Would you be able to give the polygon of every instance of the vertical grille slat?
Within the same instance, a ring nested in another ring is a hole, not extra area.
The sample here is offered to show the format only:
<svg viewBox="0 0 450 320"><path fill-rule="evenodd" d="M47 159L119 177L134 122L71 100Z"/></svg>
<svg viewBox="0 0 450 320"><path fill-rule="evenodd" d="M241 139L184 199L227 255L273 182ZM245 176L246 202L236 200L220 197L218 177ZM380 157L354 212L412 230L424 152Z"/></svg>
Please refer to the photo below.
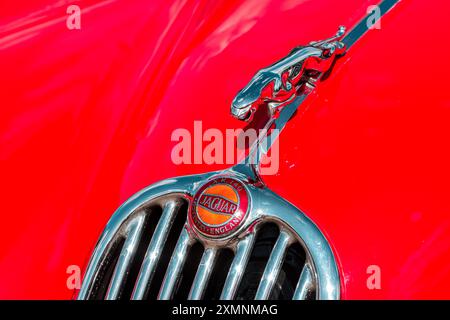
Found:
<svg viewBox="0 0 450 320"><path fill-rule="evenodd" d="M287 248L292 237L285 231L281 231L270 256L265 269L260 283L255 297L256 300L264 300L268 299L280 271Z"/></svg>
<svg viewBox="0 0 450 320"><path fill-rule="evenodd" d="M225 283L220 299L223 300L230 300L234 298L236 294L237 290L242 278L250 256L255 239L255 234L251 233L238 243L236 251L236 255L234 258L227 277Z"/></svg>
<svg viewBox="0 0 450 320"><path fill-rule="evenodd" d="M180 278L183 266L189 253L188 251L192 243L191 239L188 232L186 228L183 228L173 253L162 284L161 289L158 296L158 300L167 300L171 299L174 293L176 285Z"/></svg>
<svg viewBox="0 0 450 320"><path fill-rule="evenodd" d="M145 299L144 298L151 284L152 279L154 275L162 252L170 230L175 219L178 210L182 203L172 200L164 204L163 212L160 220L157 225L149 246L139 273L137 282L132 295L132 299L137 300Z"/></svg>
<svg viewBox="0 0 450 320"><path fill-rule="evenodd" d="M201 260L196 274L189 294L188 299L193 300L198 300L202 299L208 282L212 272L217 254L217 250L213 248L207 248L204 252Z"/></svg>
<svg viewBox="0 0 450 320"><path fill-rule="evenodd" d="M313 291L315 286L314 285L313 275L310 267L309 264L305 264L305 265L300 275L295 292L293 298L293 300L303 300L307 299L308 295Z"/></svg>
<svg viewBox="0 0 450 320"><path fill-rule="evenodd" d="M139 244L139 241L141 237L144 225L145 219L144 215L139 215L132 221L128 227L126 240L123 246L117 263L105 298L108 300L112 300L119 299L121 292L125 286L125 282L129 272L133 260L136 253L136 249Z"/></svg>

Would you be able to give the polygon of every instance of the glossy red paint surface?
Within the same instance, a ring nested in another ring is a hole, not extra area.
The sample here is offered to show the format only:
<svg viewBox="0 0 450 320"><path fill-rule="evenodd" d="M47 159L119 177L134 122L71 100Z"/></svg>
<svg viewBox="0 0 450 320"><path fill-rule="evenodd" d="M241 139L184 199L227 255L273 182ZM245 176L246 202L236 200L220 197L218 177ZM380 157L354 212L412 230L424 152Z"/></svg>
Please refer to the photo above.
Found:
<svg viewBox="0 0 450 320"><path fill-rule="evenodd" d="M109 217L120 204L141 188L164 178L221 169L228 165L174 165L170 158L172 148L171 133L178 128L193 129L194 120L202 120L203 128L237 128L245 125L229 116L229 106L234 96L257 70L272 63L298 45L330 36L340 24L352 26L365 14L367 6L378 1L355 0L277 1L270 0L246 1L64 1L36 0L25 3L0 3L0 169L3 230L0 234L0 298L71 298L74 292L66 287L68 265L78 265L85 268L95 243ZM322 84L303 115L293 119L282 134L280 146L282 160L279 175L264 178L271 188L306 212L323 230L332 244L343 272L343 298L440 298L450 296L450 239L448 211L449 152L446 147L450 136L446 125L450 118L450 102L446 81L450 66L439 54L445 55L448 36L444 23L447 3L404 1L382 20L382 29L372 31L339 62L333 75ZM82 8L82 30L66 29L66 7L74 2ZM373 264L382 268L382 290L368 291L366 267Z"/></svg>

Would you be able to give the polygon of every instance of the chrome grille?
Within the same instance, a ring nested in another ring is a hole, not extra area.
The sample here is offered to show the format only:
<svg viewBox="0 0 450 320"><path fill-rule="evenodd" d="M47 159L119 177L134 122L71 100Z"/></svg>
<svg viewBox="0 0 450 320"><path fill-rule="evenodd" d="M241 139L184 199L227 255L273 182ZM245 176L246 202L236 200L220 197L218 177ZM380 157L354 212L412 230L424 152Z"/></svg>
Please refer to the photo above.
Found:
<svg viewBox="0 0 450 320"><path fill-rule="evenodd" d="M339 277L333 255L324 237L313 223L297 209L268 189L252 185L248 186L253 203L250 214L239 234L223 239L208 239L198 235L186 221L189 204L196 189L214 174L170 179L153 185L134 196L118 209L107 225L93 253L77 299L144 299L155 298L165 300L174 298L203 299L213 284L220 283L217 298L224 300L253 298L259 300L277 298L274 292L281 292L287 282L280 277L290 278L295 273L295 288L291 288L289 298L298 300L309 299L339 299ZM200 246L203 252L198 262L189 251L195 246ZM233 253L226 263L217 263L225 249ZM260 240L266 229L272 231L268 240ZM190 281L185 266L195 269ZM258 250L267 253L262 258L256 256ZM171 247L167 245L171 238L176 239ZM295 255L290 252L294 246L297 250ZM186 296L178 295L184 289ZM223 281L210 280L222 277ZM287 261L294 256L294 261ZM209 293L206 298L213 298Z"/></svg>

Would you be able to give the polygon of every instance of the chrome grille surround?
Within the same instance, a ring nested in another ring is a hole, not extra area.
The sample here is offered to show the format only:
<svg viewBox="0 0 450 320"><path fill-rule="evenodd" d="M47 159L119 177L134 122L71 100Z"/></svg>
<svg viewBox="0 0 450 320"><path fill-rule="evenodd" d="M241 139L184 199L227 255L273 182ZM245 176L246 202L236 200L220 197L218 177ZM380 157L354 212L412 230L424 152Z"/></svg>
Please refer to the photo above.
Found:
<svg viewBox="0 0 450 320"><path fill-rule="evenodd" d="M255 299L261 300L268 299L283 262L287 247L294 242L300 243L306 254L306 261L301 272L293 298L297 300L307 299L309 293L315 292L315 299L340 299L340 285L338 269L331 249L326 239L314 223L299 210L264 186L261 182L249 181L246 175L234 170L230 170L164 180L148 187L130 198L112 216L97 244L86 271L78 299L90 299L101 284L102 278L102 268L109 262L110 253L120 240L123 244L104 298L109 299L116 299L120 298L143 232L144 217L149 214L147 207L160 206L163 212L153 233L138 275L131 298L136 299L144 299L150 287L171 225L183 202L190 203L195 192L210 179L222 176L232 177L245 183L251 200L249 214L238 233L219 239L210 239L199 234L186 222L176 244L159 291L158 299L166 300L172 298L184 264L188 258L188 250L194 243L199 242L204 246L204 252L189 293L188 299L198 300L203 298L218 251L225 248L231 249L235 254L226 278L220 299L225 300L232 300L235 296L242 279L259 227L269 222L276 224L280 232L267 263L256 293Z"/></svg>

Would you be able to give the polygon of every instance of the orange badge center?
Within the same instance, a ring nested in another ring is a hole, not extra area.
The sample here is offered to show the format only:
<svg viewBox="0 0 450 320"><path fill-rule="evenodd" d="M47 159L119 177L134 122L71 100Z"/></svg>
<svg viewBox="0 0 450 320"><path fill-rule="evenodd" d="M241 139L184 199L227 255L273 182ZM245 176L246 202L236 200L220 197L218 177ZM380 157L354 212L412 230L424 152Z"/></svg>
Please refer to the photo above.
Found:
<svg viewBox="0 0 450 320"><path fill-rule="evenodd" d="M204 190L197 204L197 210L198 216L202 222L208 225L215 226L221 225L229 221L233 216L239 206L239 197L237 193L230 185L224 184L216 184Z"/></svg>

